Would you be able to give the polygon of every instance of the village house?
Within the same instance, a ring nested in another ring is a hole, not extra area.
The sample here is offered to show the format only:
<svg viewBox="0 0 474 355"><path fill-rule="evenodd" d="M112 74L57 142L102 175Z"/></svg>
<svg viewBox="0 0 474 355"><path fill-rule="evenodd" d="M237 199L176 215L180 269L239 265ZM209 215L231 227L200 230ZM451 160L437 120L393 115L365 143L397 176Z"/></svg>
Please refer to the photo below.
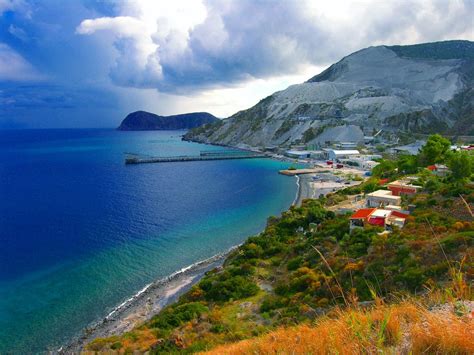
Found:
<svg viewBox="0 0 474 355"><path fill-rule="evenodd" d="M437 176L442 177L444 177L448 175L449 169L446 165L440 164L435 164L427 167L427 169Z"/></svg>
<svg viewBox="0 0 474 355"><path fill-rule="evenodd" d="M388 205L401 206L401 197L396 195L392 195L392 191L388 190L377 190L367 195L366 202L367 207L383 207Z"/></svg>
<svg viewBox="0 0 474 355"><path fill-rule="evenodd" d="M388 229L394 228L392 227L403 228L403 227L408 216L407 214L394 210L383 209L375 208L366 208L357 210L350 218L350 232L356 228L362 228L367 225L379 226Z"/></svg>
<svg viewBox="0 0 474 355"><path fill-rule="evenodd" d="M396 196L407 195L412 195L417 193L420 188L419 186L413 185L407 182L399 180L391 182L387 186L387 188L391 191L392 195Z"/></svg>

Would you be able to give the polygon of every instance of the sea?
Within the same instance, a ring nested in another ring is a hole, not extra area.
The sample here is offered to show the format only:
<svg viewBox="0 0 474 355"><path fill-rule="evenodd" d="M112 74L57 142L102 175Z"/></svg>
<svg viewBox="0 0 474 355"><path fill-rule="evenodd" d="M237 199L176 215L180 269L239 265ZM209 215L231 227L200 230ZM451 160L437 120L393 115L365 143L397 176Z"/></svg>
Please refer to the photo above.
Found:
<svg viewBox="0 0 474 355"><path fill-rule="evenodd" d="M265 159L206 161L124 165L125 153L137 153L150 156L193 155L203 150L221 150L226 148L182 141L183 131L161 131L123 132L110 129L50 129L44 130L0 130L0 353L34 353L57 349L79 334L87 326L103 318L117 306L152 282L213 255L221 253L263 230L269 215L278 215L290 206L296 195L295 179L277 174L279 169L288 168L288 163Z"/></svg>

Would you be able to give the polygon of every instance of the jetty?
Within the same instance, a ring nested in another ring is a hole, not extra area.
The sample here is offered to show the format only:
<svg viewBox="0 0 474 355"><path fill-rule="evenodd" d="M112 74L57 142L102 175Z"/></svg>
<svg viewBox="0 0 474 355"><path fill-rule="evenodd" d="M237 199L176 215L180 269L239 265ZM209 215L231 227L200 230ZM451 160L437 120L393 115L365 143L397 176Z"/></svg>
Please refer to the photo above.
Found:
<svg viewBox="0 0 474 355"><path fill-rule="evenodd" d="M200 155L190 155L168 156L151 156L140 154L130 153L126 153L125 164L134 164L155 163L178 162L199 161L220 160L241 159L264 158L268 156L266 154L258 152L241 150L208 150L206 151L200 151Z"/></svg>
<svg viewBox="0 0 474 355"><path fill-rule="evenodd" d="M290 169L280 170L279 173L283 175L292 176L305 174L309 174L316 173L320 172L320 169L313 169L308 168L304 169Z"/></svg>

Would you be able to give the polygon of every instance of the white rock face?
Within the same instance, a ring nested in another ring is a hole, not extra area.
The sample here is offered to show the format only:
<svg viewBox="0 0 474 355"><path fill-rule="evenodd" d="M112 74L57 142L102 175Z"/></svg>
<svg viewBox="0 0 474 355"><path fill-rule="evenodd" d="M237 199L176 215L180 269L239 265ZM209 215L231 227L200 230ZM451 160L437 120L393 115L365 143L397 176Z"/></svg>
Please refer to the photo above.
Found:
<svg viewBox="0 0 474 355"><path fill-rule="evenodd" d="M461 63L459 60L445 60L439 61L403 59L399 57L392 51L384 47L372 47L347 57L339 63L345 68L334 81L328 81L297 84L275 94L275 99L269 109L276 118L281 118L290 114L302 103L311 104L341 102L348 111L366 112L367 116L373 108L379 109L378 118L382 118L403 112L429 107L440 100L449 101L463 87L456 71ZM365 97L366 94L377 95L377 90L382 91L376 96Z"/></svg>
<svg viewBox="0 0 474 355"><path fill-rule="evenodd" d="M436 44L427 44L430 55L403 57L393 50L385 46L371 47L354 53L346 57L318 76L305 83L293 85L284 90L275 93L248 110L242 111L234 115L215 131L196 137L197 140L233 145L245 144L254 146L285 145L296 142L316 142L336 140L357 140L363 138L363 132L355 126L362 126L367 131L380 128L395 129L401 128L410 130L410 124L421 125L434 118L446 126L453 126L455 119L446 115L448 104L456 95L471 90L463 76L472 64L473 53L460 56L439 56L440 47ZM473 42L461 43L467 50L473 51ZM449 57L461 59L438 59ZM344 127L334 129L335 125Z"/></svg>

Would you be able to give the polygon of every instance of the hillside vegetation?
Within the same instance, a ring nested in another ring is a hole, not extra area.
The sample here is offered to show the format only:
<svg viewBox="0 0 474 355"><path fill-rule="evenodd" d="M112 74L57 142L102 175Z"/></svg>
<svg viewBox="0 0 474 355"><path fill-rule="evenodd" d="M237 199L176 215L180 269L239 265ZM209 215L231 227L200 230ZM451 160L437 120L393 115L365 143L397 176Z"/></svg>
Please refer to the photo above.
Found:
<svg viewBox="0 0 474 355"><path fill-rule="evenodd" d="M214 353L247 353L288 352L293 348L296 352L373 353L378 351L448 353L473 353L473 320L469 314L473 297L471 285L474 277L474 221L472 215L474 192L472 188L473 156L468 153L449 152L449 142L438 136L432 136L419 156L403 156L395 160L384 160L374 171L375 177L360 185L317 200L305 200L301 207L292 207L279 217L270 217L263 233L249 239L229 257L223 267L210 272L176 303L171 305L143 325L121 336L95 340L86 347L90 351L116 351L122 353L149 350L153 353L189 353L211 350L217 346L257 337L234 345L217 348ZM379 176L394 180L408 173L415 174L423 191L413 197L404 199L403 205L416 205L404 228L387 233L379 227L367 227L349 232L349 215L337 215L325 208L345 199L348 194L369 192L378 188ZM452 170L446 177L437 177L422 166L438 162L447 162Z"/></svg>
<svg viewBox="0 0 474 355"><path fill-rule="evenodd" d="M457 303L457 308L446 304L442 307L438 307L422 304L418 301L410 300L392 305L386 305L382 303L375 306L366 308L354 307L344 311L339 309L332 314L321 318L313 326L306 324L289 328L281 328L263 336L229 345L220 346L206 353L218 355L232 354L361 354L389 353L398 354L419 354L423 353L440 354L474 354L474 323L470 314L463 313L463 303Z"/></svg>

